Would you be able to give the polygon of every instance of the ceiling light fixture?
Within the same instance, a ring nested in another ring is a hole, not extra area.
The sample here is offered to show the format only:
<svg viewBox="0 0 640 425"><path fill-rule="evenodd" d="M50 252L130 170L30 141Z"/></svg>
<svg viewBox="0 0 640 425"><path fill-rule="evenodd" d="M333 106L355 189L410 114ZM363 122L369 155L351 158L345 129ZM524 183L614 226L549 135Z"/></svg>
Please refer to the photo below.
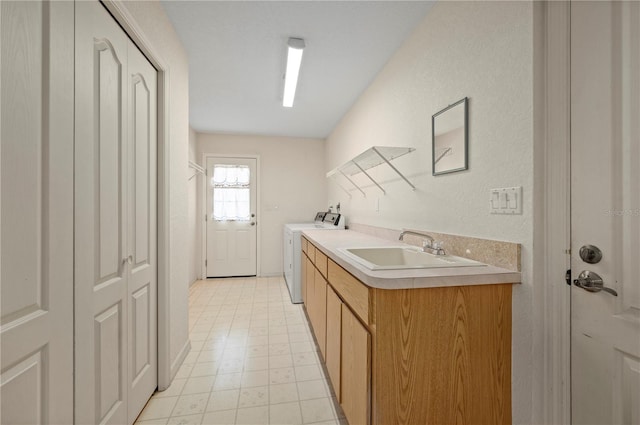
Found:
<svg viewBox="0 0 640 425"><path fill-rule="evenodd" d="M292 107L294 100L299 74L303 51L305 47L305 43L303 39L297 38L289 38L288 43L288 47L287 62L283 98L283 107Z"/></svg>

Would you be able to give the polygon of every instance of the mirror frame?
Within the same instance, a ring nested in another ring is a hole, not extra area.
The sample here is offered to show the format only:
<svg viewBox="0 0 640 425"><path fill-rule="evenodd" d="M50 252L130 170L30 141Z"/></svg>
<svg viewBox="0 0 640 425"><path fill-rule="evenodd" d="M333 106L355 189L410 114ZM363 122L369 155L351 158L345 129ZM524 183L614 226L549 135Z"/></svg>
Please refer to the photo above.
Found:
<svg viewBox="0 0 640 425"><path fill-rule="evenodd" d="M452 173L469 169L468 168L468 98L464 96L464 98L452 104L441 110L432 116L432 176ZM435 137L436 139L436 118L460 104L464 105L464 158L464 165L459 168L445 170L436 172Z"/></svg>

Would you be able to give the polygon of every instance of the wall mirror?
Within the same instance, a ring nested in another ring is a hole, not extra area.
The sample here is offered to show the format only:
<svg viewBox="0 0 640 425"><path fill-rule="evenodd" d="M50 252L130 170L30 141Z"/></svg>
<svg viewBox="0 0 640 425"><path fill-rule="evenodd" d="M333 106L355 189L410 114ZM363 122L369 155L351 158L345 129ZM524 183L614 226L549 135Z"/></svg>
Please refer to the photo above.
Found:
<svg viewBox="0 0 640 425"><path fill-rule="evenodd" d="M467 122L468 108L468 99L466 97L452 104L432 116L432 173L434 176L468 169L468 158L467 154L468 140Z"/></svg>

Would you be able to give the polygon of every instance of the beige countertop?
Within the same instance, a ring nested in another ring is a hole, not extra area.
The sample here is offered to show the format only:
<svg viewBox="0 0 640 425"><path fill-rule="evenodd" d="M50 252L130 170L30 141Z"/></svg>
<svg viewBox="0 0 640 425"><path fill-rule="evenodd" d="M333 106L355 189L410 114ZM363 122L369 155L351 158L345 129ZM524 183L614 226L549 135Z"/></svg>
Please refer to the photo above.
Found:
<svg viewBox="0 0 640 425"><path fill-rule="evenodd" d="M371 270L360 264L345 254L339 251L340 248L351 248L397 246L404 245L399 241L394 242L350 230L304 230L303 235L332 260L368 286L383 289L399 289L475 285L490 284L521 283L521 273L489 265L483 266L389 270Z"/></svg>

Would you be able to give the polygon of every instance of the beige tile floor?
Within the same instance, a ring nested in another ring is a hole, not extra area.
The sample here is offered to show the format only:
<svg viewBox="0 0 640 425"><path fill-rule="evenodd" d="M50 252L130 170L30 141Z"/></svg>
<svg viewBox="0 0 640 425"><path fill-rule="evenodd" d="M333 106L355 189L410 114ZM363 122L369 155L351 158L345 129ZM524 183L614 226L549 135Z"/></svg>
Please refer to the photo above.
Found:
<svg viewBox="0 0 640 425"><path fill-rule="evenodd" d="M292 424L347 425L346 420L333 395L301 305L291 304L284 279L280 277L262 278L211 279L197 282L190 288L189 311L189 329L191 349L170 387L165 391L155 393L139 417L136 424Z"/></svg>

